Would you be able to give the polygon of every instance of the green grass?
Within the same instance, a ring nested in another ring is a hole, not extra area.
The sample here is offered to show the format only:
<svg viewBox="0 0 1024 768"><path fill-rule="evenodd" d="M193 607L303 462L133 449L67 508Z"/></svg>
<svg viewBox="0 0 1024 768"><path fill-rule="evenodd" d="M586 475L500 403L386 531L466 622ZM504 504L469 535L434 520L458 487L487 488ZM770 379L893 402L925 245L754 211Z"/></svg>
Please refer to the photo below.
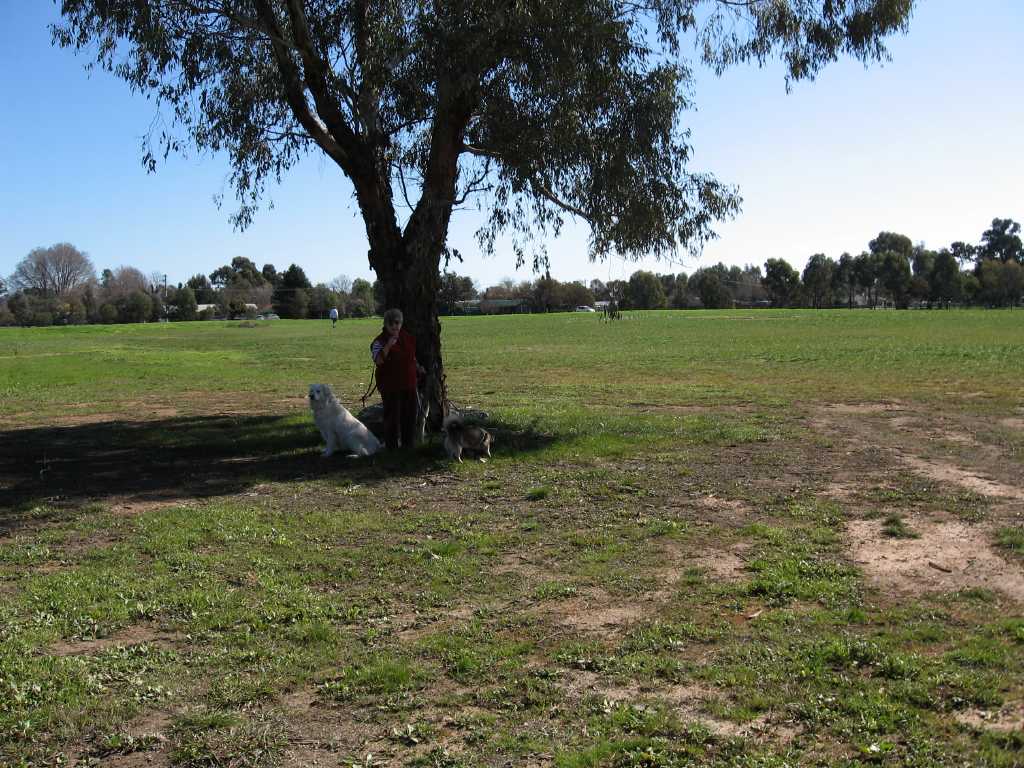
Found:
<svg viewBox="0 0 1024 768"><path fill-rule="evenodd" d="M328 381L350 405L365 387L373 319L330 325L305 321L0 330L0 764L19 766L119 761L176 766L275 766L306 759L329 765L472 766L547 764L569 766L1019 766L1020 734L966 724L964 714L1018 712L1024 689L1024 618L995 581L939 592L892 591L870 579L849 551L849 520L880 517L888 537L920 535L933 518L989 525L993 545L1020 567L1020 525L1002 501L914 475L889 450L869 451L871 437L909 454L928 441L925 432L904 434L879 411L815 421L834 403L890 403L988 440L983 450L955 454L967 469L1013 485L1020 469L1019 439L1010 427L980 428L1020 412L1024 316L1015 312L636 312L616 324L578 315L444 319L447 380L454 402L486 410L496 439L493 462L452 465L435 441L402 458L323 461L303 400L309 382ZM853 488L853 494L829 495L832 480Z"/></svg>

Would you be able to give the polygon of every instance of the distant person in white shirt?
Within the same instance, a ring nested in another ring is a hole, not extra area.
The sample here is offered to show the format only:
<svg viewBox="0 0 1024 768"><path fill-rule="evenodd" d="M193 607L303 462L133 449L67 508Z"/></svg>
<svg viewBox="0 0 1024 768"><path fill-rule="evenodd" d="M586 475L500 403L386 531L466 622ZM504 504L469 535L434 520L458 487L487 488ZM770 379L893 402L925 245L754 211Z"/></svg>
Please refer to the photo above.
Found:
<svg viewBox="0 0 1024 768"><path fill-rule="evenodd" d="M338 308L331 308L329 312L329 317L332 323L332 328L335 328L339 315Z"/></svg>

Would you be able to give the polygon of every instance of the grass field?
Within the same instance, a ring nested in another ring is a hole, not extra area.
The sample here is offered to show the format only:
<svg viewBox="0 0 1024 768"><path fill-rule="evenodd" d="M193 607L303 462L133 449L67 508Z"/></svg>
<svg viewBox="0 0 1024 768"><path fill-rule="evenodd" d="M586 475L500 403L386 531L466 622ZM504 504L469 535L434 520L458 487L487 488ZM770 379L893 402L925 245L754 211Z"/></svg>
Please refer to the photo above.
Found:
<svg viewBox="0 0 1024 768"><path fill-rule="evenodd" d="M219 323L0 330L0 765L225 766L533 766L631 768L670 766L1022 766L1024 758L1024 313L859 311L639 312L613 323L582 314L445 319L443 337L450 395L457 405L486 411L497 442L491 463L450 464L435 439L410 456L324 460L304 402L309 382L327 381L354 411L369 379L368 345L378 321Z"/></svg>

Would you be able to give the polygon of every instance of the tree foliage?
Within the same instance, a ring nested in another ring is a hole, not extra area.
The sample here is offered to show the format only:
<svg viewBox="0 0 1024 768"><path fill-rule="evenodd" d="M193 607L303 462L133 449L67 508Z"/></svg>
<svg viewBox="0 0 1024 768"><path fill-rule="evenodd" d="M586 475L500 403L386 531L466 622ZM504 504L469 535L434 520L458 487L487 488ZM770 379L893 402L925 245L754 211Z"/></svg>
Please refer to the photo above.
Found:
<svg viewBox="0 0 1024 768"><path fill-rule="evenodd" d="M629 309L656 309L663 308L666 304L666 295L660 279L649 271L640 270L632 274L629 279L626 290L625 303Z"/></svg>
<svg viewBox="0 0 1024 768"><path fill-rule="evenodd" d="M398 223L391 209L396 191L411 194L406 234L412 234L445 192L452 203L485 191L492 215L482 237L491 246L499 230L558 230L565 214L581 216L591 224L594 256L614 251L630 255L673 254L678 246L697 246L711 235L712 222L737 211L738 195L709 176L687 171L691 151L678 120L690 105L691 67L681 52L683 40L696 39L700 57L720 72L739 62L782 57L790 81L813 78L822 67L844 53L866 62L885 58L883 37L906 28L913 0L732 2L725 0L660 0L654 3L529 0L513 4L491 0L464 0L436 5L412 0L323 2L319 0L213 0L202 4L165 0L63 0L63 22L52 29L56 43L95 55L98 63L170 109L179 132L161 134L145 156L151 167L162 152L182 150L187 144L230 153L240 207L235 221L248 225L268 179L277 178L310 149L319 148L352 179L367 223ZM372 249L386 233L369 231Z"/></svg>
<svg viewBox="0 0 1024 768"><path fill-rule="evenodd" d="M48 247L39 247L34 249L17 264L11 277L12 287L16 290L29 291L41 296L65 297L79 289L89 282L95 280L95 270L88 256L69 243L64 242Z"/></svg>
<svg viewBox="0 0 1024 768"><path fill-rule="evenodd" d="M993 259L1005 262L1013 261L1019 263L1024 262L1024 246L1020 236L1021 228L1019 223L1008 218L1006 219L994 218L989 229L982 234L981 243L975 252L979 260Z"/></svg>
<svg viewBox="0 0 1024 768"><path fill-rule="evenodd" d="M793 267L783 260L774 258L766 260L764 283L772 306L781 307L788 306L796 300L799 294L800 284L800 276Z"/></svg>
<svg viewBox="0 0 1024 768"><path fill-rule="evenodd" d="M802 275L802 281L812 308L820 308L830 306L832 302L832 289L836 264L832 259L821 253L813 255L809 258Z"/></svg>
<svg viewBox="0 0 1024 768"><path fill-rule="evenodd" d="M477 297L478 293L471 277L459 275L453 272L445 272L441 275L441 289L437 298L442 311L447 314L454 314L457 302L473 299Z"/></svg>

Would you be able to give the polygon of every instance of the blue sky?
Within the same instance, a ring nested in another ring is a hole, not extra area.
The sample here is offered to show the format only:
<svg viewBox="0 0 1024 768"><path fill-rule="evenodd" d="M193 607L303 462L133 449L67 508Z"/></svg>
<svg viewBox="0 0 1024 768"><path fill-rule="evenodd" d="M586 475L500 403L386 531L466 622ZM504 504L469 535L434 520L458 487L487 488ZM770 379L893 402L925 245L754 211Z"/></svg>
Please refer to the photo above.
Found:
<svg viewBox="0 0 1024 768"><path fill-rule="evenodd" d="M846 60L827 68L814 83L798 83L788 95L779 66L737 68L719 78L699 69L695 95L697 110L686 115L695 149L694 167L740 187L745 206L737 220L718 225L719 236L697 260L682 253L676 266L657 261L590 263L586 256L586 229L573 225L548 246L553 276L561 280L624 279L637 268L686 272L715 263L763 265L768 258L783 258L799 270L813 253L859 253L880 230L896 231L936 249L956 240L977 242L993 217L1024 219L1024 4L1018 0L919 0L908 35L890 40L891 62L866 68ZM57 6L47 0L0 0L0 178L0 275L6 276L32 248L67 241L88 253L98 270L125 265L168 276L169 284L211 271L238 255L282 269L297 262L315 283L341 275L371 278L365 234L347 181L333 163L313 154L270 192L274 210L262 210L248 231L235 232L228 220L234 202L225 159L215 156L172 157L151 175L142 168L140 144L156 115L154 104L104 72L85 72L85 60L51 46L47 25L58 18ZM455 269L485 287L505 278L532 279L529 266L517 270L509 247L488 259L480 255L472 235L481 221L474 212L456 212L449 240L467 259ZM220 193L226 197L222 210L212 200Z"/></svg>

